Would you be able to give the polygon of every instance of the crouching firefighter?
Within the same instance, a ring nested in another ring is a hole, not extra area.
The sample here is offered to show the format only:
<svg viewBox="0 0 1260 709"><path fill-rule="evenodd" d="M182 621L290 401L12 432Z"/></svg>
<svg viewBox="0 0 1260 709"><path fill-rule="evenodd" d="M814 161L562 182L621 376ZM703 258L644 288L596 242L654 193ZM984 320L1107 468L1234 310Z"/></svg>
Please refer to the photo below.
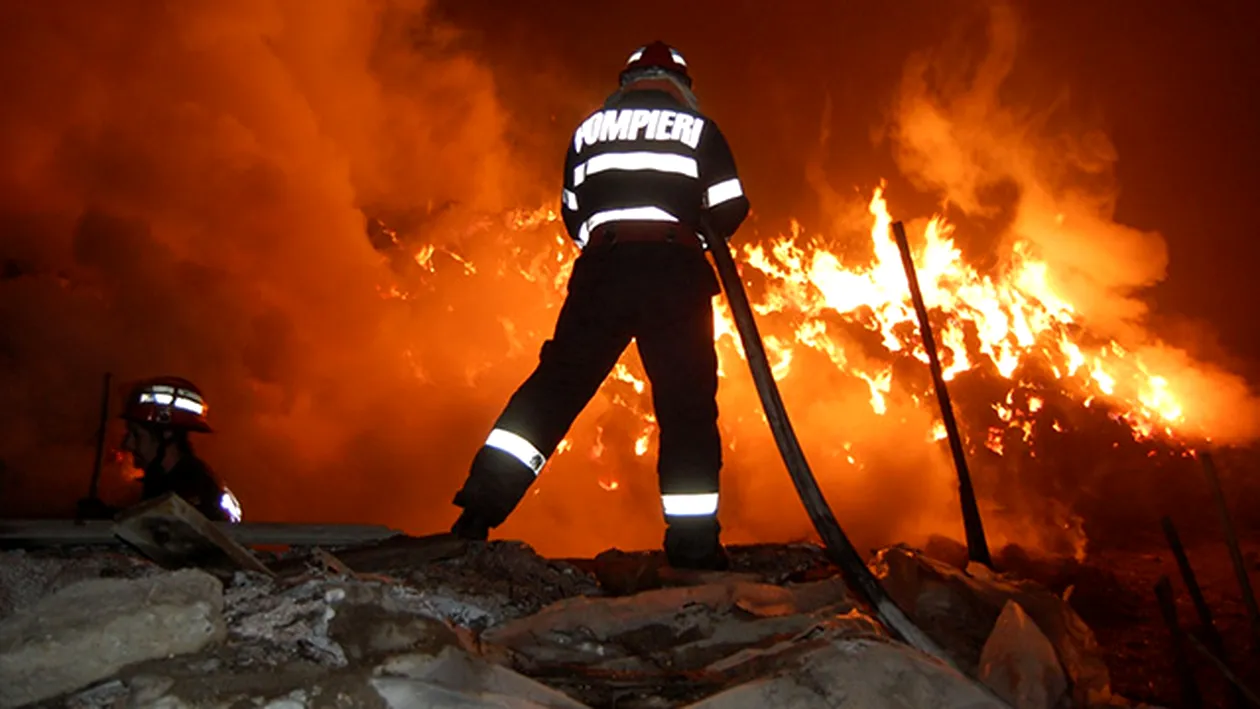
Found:
<svg viewBox="0 0 1260 709"><path fill-rule="evenodd" d="M149 500L171 492L176 493L212 521L240 522L242 510L237 500L208 465L194 454L188 435L193 432L208 433L212 431L207 420L208 405L201 391L188 380L175 377L159 377L140 382L129 393L122 416L128 429L121 448L132 455L134 467L142 470L143 500Z"/></svg>
<svg viewBox="0 0 1260 709"><path fill-rule="evenodd" d="M666 529L664 545L669 564L682 568L724 568L727 563L717 518L722 457L716 400L718 381L711 298L721 292L697 227L705 220L719 240L734 234L749 212L729 146L715 122L700 112L683 55L659 40L634 52L620 75L620 88L578 127L569 145L563 172L562 210L565 227L582 252L575 261L553 337L543 345L537 368L513 395L474 460L467 481L453 501L464 510L451 531L466 538L483 539L514 510L574 422L633 339L637 345L651 388L659 432L658 474Z"/></svg>

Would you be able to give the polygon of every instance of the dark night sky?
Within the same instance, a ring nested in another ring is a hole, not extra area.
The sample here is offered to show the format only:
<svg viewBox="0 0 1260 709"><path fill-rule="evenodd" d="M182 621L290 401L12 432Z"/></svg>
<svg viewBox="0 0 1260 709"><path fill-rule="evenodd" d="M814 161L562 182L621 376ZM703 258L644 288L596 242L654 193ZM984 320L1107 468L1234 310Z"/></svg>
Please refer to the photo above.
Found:
<svg viewBox="0 0 1260 709"><path fill-rule="evenodd" d="M1133 0L1084 3L1015 3L1024 29L1010 90L1035 107L1065 96L1071 113L1091 121L1110 136L1119 152L1117 221L1163 233L1170 247L1169 277L1148 294L1158 329L1176 343L1254 377L1260 370L1260 342L1245 312L1254 299L1253 273L1260 256L1254 195L1260 194L1260 41L1260 16L1255 3L1212 0L1194 3L1151 3ZM555 142L583 109L609 91L625 50L657 36L682 48L695 68L699 95L736 146L751 195L807 217L803 165L820 154L817 142L824 96L832 99L831 146L823 159L834 184L867 186L882 176L897 182L888 148L870 140L871 129L881 123L906 58L912 51L940 43L959 23L983 17L983 4L963 1L899 2L883 7L854 3L784 3L772 11L759 2L690 3L684 11L676 3L646 2L576 11L570 1L504 5L483 0L445 2L444 12L469 31L468 43L501 66L538 66L536 75L501 89L524 114L540 84L569 81L576 94L573 111L559 115L543 141ZM1223 350L1199 324L1212 322ZM972 44L982 53L983 34Z"/></svg>

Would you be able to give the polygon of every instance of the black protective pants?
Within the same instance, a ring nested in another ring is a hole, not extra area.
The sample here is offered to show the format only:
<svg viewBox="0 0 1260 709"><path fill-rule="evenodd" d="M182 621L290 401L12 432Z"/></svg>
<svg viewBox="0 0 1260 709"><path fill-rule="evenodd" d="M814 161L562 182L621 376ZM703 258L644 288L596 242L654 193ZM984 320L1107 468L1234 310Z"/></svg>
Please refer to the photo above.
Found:
<svg viewBox="0 0 1260 709"><path fill-rule="evenodd" d="M716 396L718 377L714 338L712 297L721 291L712 269L700 248L670 243L629 242L592 244L576 259L553 338L543 344L537 368L515 393L495 424L495 433L513 445L483 446L475 459L468 479L454 503L478 513L491 528L502 523L523 497L531 483L634 338L650 383L659 432L658 474L662 496L717 493L722 462Z"/></svg>

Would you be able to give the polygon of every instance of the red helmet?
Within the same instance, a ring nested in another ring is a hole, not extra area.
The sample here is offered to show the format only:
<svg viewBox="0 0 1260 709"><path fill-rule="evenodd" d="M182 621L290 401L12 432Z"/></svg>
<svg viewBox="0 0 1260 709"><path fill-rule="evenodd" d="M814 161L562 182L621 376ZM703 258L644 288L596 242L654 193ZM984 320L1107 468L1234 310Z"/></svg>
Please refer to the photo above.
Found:
<svg viewBox="0 0 1260 709"><path fill-rule="evenodd" d="M689 87L692 85L692 80L688 73L687 64L682 54L676 49L661 41L657 40L636 50L630 56L621 74L621 80L624 85L629 74L648 69L659 69L672 73Z"/></svg>
<svg viewBox="0 0 1260 709"><path fill-rule="evenodd" d="M208 407L200 390L188 380L177 377L158 377L141 381L134 386L126 401L122 418L136 423L197 432L212 432L206 418Z"/></svg>

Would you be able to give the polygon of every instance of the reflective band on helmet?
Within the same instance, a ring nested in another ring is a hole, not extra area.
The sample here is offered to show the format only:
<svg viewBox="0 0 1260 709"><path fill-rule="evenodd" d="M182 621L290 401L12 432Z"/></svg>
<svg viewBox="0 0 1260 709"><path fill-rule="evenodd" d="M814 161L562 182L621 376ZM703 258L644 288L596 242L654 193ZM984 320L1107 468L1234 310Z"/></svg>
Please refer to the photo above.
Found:
<svg viewBox="0 0 1260 709"><path fill-rule="evenodd" d="M678 222L677 218L659 207L650 206L600 211L594 214L583 223L579 229L578 240L579 245L584 247L589 240L590 233L602 224L618 221L643 221Z"/></svg>
<svg viewBox="0 0 1260 709"><path fill-rule="evenodd" d="M242 509L238 501L229 489L225 488L220 498L220 507L228 516L230 521L234 523L239 523L242 519Z"/></svg>
<svg viewBox="0 0 1260 709"><path fill-rule="evenodd" d="M639 60L642 56L646 48L647 47L642 47L633 52L628 59L626 63L632 63Z"/></svg>
<svg viewBox="0 0 1260 709"><path fill-rule="evenodd" d="M547 460L533 444L521 436L508 430L495 428L489 435L485 443L487 447L495 448L511 455L528 467L537 476Z"/></svg>
<svg viewBox="0 0 1260 709"><path fill-rule="evenodd" d="M697 179L699 174L697 161L689 156L667 153L639 151L635 152L607 153L593 157L585 163L574 169L574 186L582 184L587 176L610 170L620 170L635 171L650 170L678 174Z"/></svg>
<svg viewBox="0 0 1260 709"><path fill-rule="evenodd" d="M683 57L677 50L671 49L670 52L673 60L678 64L685 67L687 66L687 64Z"/></svg>
<svg viewBox="0 0 1260 709"><path fill-rule="evenodd" d="M576 211L578 208L578 202L576 193L571 190L565 189L564 188L563 193L564 206L571 211Z"/></svg>
<svg viewBox="0 0 1260 709"><path fill-rule="evenodd" d="M204 411L204 405L186 398L178 397L173 401L173 406L196 414L202 414Z"/></svg>
<svg viewBox="0 0 1260 709"><path fill-rule="evenodd" d="M738 178L732 178L713 185L709 187L706 193L706 206L713 207L742 196L743 195L741 183Z"/></svg>
<svg viewBox="0 0 1260 709"><path fill-rule="evenodd" d="M702 493L700 494L663 494L662 499L665 515L670 517L689 516L702 516L713 515L717 513L719 498L719 493Z"/></svg>
<svg viewBox="0 0 1260 709"><path fill-rule="evenodd" d="M200 415L204 413L205 407L203 403L185 396L188 392L181 391L179 397L169 393L145 392L139 396L139 403L150 403L162 406L171 406Z"/></svg>

